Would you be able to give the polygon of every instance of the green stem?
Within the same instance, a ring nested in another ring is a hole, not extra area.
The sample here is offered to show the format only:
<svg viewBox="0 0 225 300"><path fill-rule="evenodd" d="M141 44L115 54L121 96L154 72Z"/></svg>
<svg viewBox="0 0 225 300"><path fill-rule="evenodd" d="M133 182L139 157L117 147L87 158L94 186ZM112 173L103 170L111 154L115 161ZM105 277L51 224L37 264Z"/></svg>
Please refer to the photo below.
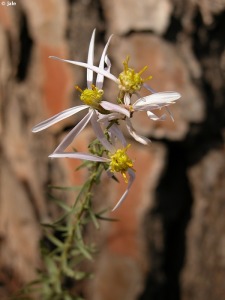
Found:
<svg viewBox="0 0 225 300"><path fill-rule="evenodd" d="M101 174L103 169L101 168L101 164L97 162L98 163L93 163L92 174L83 186L80 192L77 197L76 202L77 203L73 210L71 211L69 223L67 226L69 231L67 236L64 242L64 246L61 255L60 264L59 262L58 282L63 282L63 278L66 272L65 272L70 260L70 252L74 246L74 242L78 239L77 232L78 228L82 229L82 220L87 210L91 204L90 202L91 198L91 192L93 185L97 183L98 178Z"/></svg>

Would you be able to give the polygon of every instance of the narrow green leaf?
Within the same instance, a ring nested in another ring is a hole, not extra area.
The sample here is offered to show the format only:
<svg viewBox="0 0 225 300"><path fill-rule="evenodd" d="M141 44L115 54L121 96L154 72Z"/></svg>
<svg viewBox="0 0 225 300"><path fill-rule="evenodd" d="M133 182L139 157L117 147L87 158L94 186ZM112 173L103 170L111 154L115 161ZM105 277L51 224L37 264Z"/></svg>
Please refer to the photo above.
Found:
<svg viewBox="0 0 225 300"><path fill-rule="evenodd" d="M61 190L72 191L80 190L82 187L83 186L60 186L48 185L48 188L53 189Z"/></svg>
<svg viewBox="0 0 225 300"><path fill-rule="evenodd" d="M96 214L96 218L100 220L108 221L113 222L117 222L120 220L115 218L104 217L100 215Z"/></svg>
<svg viewBox="0 0 225 300"><path fill-rule="evenodd" d="M77 247L83 255L83 256L89 260L91 260L92 262L93 258L92 255L88 252L82 244L78 243L77 242Z"/></svg>
<svg viewBox="0 0 225 300"><path fill-rule="evenodd" d="M63 248L64 244L58 239L53 235L49 233L46 233L47 238L55 245L60 248Z"/></svg>
<svg viewBox="0 0 225 300"><path fill-rule="evenodd" d="M89 161L84 161L84 162L79 165L81 166L79 166L74 170L77 171L83 168L87 167L93 163Z"/></svg>
<svg viewBox="0 0 225 300"><path fill-rule="evenodd" d="M69 206L63 201L54 197L55 196L49 195L48 194L49 199L53 201L55 203L60 207L66 211L66 212L70 212L71 211L71 207Z"/></svg>
<svg viewBox="0 0 225 300"><path fill-rule="evenodd" d="M97 220L96 216L90 208L89 210L89 214L94 225L97 230L98 228L99 230L100 226Z"/></svg>
<svg viewBox="0 0 225 300"><path fill-rule="evenodd" d="M77 280L81 280L88 277L88 273L76 271L74 279L75 278Z"/></svg>

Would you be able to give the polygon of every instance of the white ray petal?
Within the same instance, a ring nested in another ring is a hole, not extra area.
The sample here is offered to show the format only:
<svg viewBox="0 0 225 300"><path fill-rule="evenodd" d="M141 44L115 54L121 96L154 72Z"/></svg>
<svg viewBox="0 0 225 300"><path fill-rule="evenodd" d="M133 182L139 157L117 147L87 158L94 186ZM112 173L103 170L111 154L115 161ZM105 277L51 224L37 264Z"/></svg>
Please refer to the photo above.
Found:
<svg viewBox="0 0 225 300"><path fill-rule="evenodd" d="M109 129L110 132L121 142L124 147L126 147L127 146L127 142L122 132L119 128L117 124L113 124Z"/></svg>
<svg viewBox="0 0 225 300"><path fill-rule="evenodd" d="M134 180L135 180L135 174L133 170L132 169L128 169L129 179L128 185L127 188L124 193L120 199L117 203L112 210L113 211L115 211L122 203L125 199L127 195L128 194L130 189L132 185Z"/></svg>
<svg viewBox="0 0 225 300"><path fill-rule="evenodd" d="M82 153L76 152L63 152L61 153L53 153L50 155L48 156L51 158L67 158L78 159L91 161L102 162L108 162L109 160L109 159L102 157L97 156L89 154Z"/></svg>
<svg viewBox="0 0 225 300"><path fill-rule="evenodd" d="M166 114L163 114L163 115L159 117L150 111L147 111L147 115L151 120L156 121L162 121L166 119Z"/></svg>
<svg viewBox="0 0 225 300"><path fill-rule="evenodd" d="M170 117L173 122L174 122L174 119L172 114L168 107L165 107L166 110Z"/></svg>
<svg viewBox="0 0 225 300"><path fill-rule="evenodd" d="M105 69L106 71L110 72L111 66L111 62L107 55L106 54L105 59L106 66Z"/></svg>
<svg viewBox="0 0 225 300"><path fill-rule="evenodd" d="M125 93L124 100L124 104L126 105L130 105L131 101L130 99L130 95L127 93Z"/></svg>
<svg viewBox="0 0 225 300"><path fill-rule="evenodd" d="M134 103L133 107L136 108L143 106L151 105L155 106L156 105L167 105L172 103L170 102L173 102L179 99L181 96L179 93L170 91L172 92L161 92L149 95L150 96L143 97L139 99Z"/></svg>
<svg viewBox="0 0 225 300"><path fill-rule="evenodd" d="M144 87L152 93L156 93L157 92L148 85L149 84L143 83L143 87Z"/></svg>
<svg viewBox="0 0 225 300"><path fill-rule="evenodd" d="M135 112L136 111L149 111L159 109L161 108L169 105L169 103L164 104L166 103L160 105L156 104L152 103L154 104L147 104L143 105L143 104L139 106L138 105L133 106ZM171 102L170 104L172 104Z"/></svg>
<svg viewBox="0 0 225 300"><path fill-rule="evenodd" d="M147 138L136 133L136 132L132 126L132 125L129 119L126 119L126 126L130 135L137 141L145 145L149 144L151 141Z"/></svg>
<svg viewBox="0 0 225 300"><path fill-rule="evenodd" d="M85 109L89 107L90 106L85 105L81 105L79 106L73 107L65 110L44 121L40 123L33 127L32 132L38 132L47 128L58 122L62 121L62 120L67 118L79 112L80 111Z"/></svg>
<svg viewBox="0 0 225 300"><path fill-rule="evenodd" d="M94 112L93 116L91 120L92 126L97 138L106 149L112 153L116 150L115 149L112 144L110 144L108 140L107 140L101 127L99 123L98 122L98 118L96 113Z"/></svg>
<svg viewBox="0 0 225 300"><path fill-rule="evenodd" d="M94 110L90 110L86 116L70 131L59 145L54 151L53 153L63 152L72 142L76 137L86 126L90 120L94 112Z"/></svg>
<svg viewBox="0 0 225 300"><path fill-rule="evenodd" d="M95 34L96 30L94 29L92 34L89 46L88 55L87 64L88 64L92 66L93 66L94 58L94 48ZM92 83L93 85L93 70L89 69L87 69L87 86L90 90L91 88Z"/></svg>
<svg viewBox="0 0 225 300"><path fill-rule="evenodd" d="M108 102L109 101L103 101L99 104L105 109L111 111L117 112L122 114L128 117L128 118L130 117L130 113L127 109L122 107L122 106Z"/></svg>
<svg viewBox="0 0 225 300"><path fill-rule="evenodd" d="M109 44L112 37L112 35L111 35L108 40L107 44L105 46L100 60L99 67L99 68L104 70L105 59L106 57L106 53L108 49ZM96 87L101 89L103 85L104 79L104 75L103 75L99 73L97 74L96 83Z"/></svg>
<svg viewBox="0 0 225 300"><path fill-rule="evenodd" d="M107 120L109 121L117 119L119 119L123 116L119 113L118 113L114 112L116 113L112 113L105 115L101 114L98 119L98 122L102 122Z"/></svg>
<svg viewBox="0 0 225 300"><path fill-rule="evenodd" d="M99 68L99 67L89 65L89 64L76 61L74 61L63 59L53 56L49 56L49 58L56 60L61 61L72 64L83 67L89 69L93 70L95 72L103 75L107 78L113 81L117 84L118 84L118 79L112 74L104 70Z"/></svg>

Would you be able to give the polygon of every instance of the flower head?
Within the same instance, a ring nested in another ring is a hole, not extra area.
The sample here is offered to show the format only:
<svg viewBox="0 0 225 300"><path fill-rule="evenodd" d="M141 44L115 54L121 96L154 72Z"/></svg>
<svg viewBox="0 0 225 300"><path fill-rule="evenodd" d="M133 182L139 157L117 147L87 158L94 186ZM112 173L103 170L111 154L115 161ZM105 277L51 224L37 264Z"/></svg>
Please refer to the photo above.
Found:
<svg viewBox="0 0 225 300"><path fill-rule="evenodd" d="M110 42L111 35L104 49L98 67L94 65L94 50L95 30L94 30L90 41L88 53L87 63L62 59L55 57L51 58L83 67L87 69L87 88L82 90L79 86L74 87L80 92L80 99L83 104L66 110L39 124L33 128L33 133L42 130L64 119L85 109L89 111L78 124L74 127L50 156L53 158L69 158L86 160L105 163L108 166L107 173L111 176L117 173L121 173L127 185L127 188L113 210L114 210L120 205L127 195L135 178L133 162L127 153L129 147L119 127L121 121L125 121L126 126L129 133L135 140L143 144L147 144L151 141L147 138L138 134L133 127L132 120L134 113L144 111L151 120L161 120L165 119L165 114L159 117L152 111L169 106L179 99L182 96L176 92L161 92L157 93L144 83L152 78L152 75L143 79L142 75L148 67L146 66L138 72L129 67L129 55L123 63L123 70L117 77L110 73L111 63L106 53ZM105 149L101 153L97 155L93 152L90 154L75 152L63 152L90 121L97 138ZM105 77L111 80L117 84L118 90L117 103L112 103L103 100L103 83ZM138 92L144 87L153 94L144 97L140 97ZM123 147L116 147L116 140L121 143ZM132 98L133 95L139 98L134 102ZM94 72L97 73L95 84L94 81ZM105 132L101 128L105 127Z"/></svg>
<svg viewBox="0 0 225 300"><path fill-rule="evenodd" d="M147 78L143 79L141 76L143 72L147 69L146 65L142 70L137 73L133 69L128 66L129 59L128 55L126 59L123 63L124 68L123 72L120 73L118 78L119 80L119 84L118 86L120 91L118 99L120 103L121 102L124 103L123 98L124 100L125 93L128 93L130 96L141 89L144 82L152 78L152 76L148 76Z"/></svg>
<svg viewBox="0 0 225 300"><path fill-rule="evenodd" d="M87 88L83 90L80 87L76 86L74 87L81 93L80 98L80 99L83 103L87 105L91 108L95 109L102 112L102 108L100 105L104 92L102 89L98 88L93 84L92 85L91 89Z"/></svg>
<svg viewBox="0 0 225 300"><path fill-rule="evenodd" d="M81 93L80 99L83 103L83 105L76 106L63 111L52 117L42 122L35 126L32 130L34 132L38 132L47 128L85 109L88 109L88 112L84 118L76 125L55 150L56 152L65 150L66 148L86 126L90 120L96 134L100 141L103 134L102 130L99 124L97 124L97 115L98 111L104 114L105 110L100 106L103 94L102 86L103 88L104 76L101 74L97 74L95 86L93 83L93 70L87 68L87 88L83 90L78 87L76 87ZM103 50L98 69L102 70L107 73L110 68L110 62L107 57L106 53L108 48L111 36L108 41ZM88 66L93 66L94 56L95 29L92 34L89 46L87 62ZM103 139L103 143L107 143L107 141ZM105 62L107 66L105 69Z"/></svg>
<svg viewBox="0 0 225 300"><path fill-rule="evenodd" d="M132 185L135 178L135 175L133 167L133 162L126 153L130 145L128 145L124 148L115 149L111 146L108 150L108 157L103 157L91 154L82 153L76 152L55 152L48 156L54 158L68 158L85 160L90 161L101 162L106 163L109 165L107 174L110 176L116 173L121 173L124 179L127 184L127 188L115 206L112 211L119 207L126 197Z"/></svg>
<svg viewBox="0 0 225 300"><path fill-rule="evenodd" d="M109 142L104 142L104 147L106 151L104 151L104 156L100 156L93 154L82 153L76 152L65 152L55 151L48 157L55 158L68 158L85 160L90 161L101 162L106 163L108 167L107 173L111 178L114 174L119 173L123 176L125 183L127 183L127 187L125 191L113 209L114 210L123 202L127 195L135 179L135 171L133 167L133 163L132 159L128 156L127 151L130 147L130 144L128 145L122 133L114 123L110 128L109 134L110 136L110 140L117 140L112 144ZM122 144L122 147L117 144ZM103 140L107 138L102 138ZM116 144L118 145L116 148Z"/></svg>
<svg viewBox="0 0 225 300"><path fill-rule="evenodd" d="M124 178L126 183L128 182L126 174L127 170L133 167L133 162L127 154L126 152L131 145L130 144L125 147L126 148L116 150L115 153L110 155L110 159L111 159L109 166L110 166L110 170L112 173L116 172L120 172Z"/></svg>
<svg viewBox="0 0 225 300"><path fill-rule="evenodd" d="M131 68L128 65L129 60L129 56L127 56L127 57L123 63L124 69L119 75L118 78L110 72L110 62L107 56L105 56L105 60L102 62L107 64L108 68L103 68L102 65L98 67L95 66L89 61L86 63L58 58L59 57L50 56L50 58L64 62L72 64L86 68L88 73L93 74L93 72L95 72L101 77L105 77L111 80L115 83L117 84L119 91L118 102L120 103L124 103L124 97L128 94L131 96L135 93L140 90L146 81L151 79L152 77L153 76L149 76L143 79L141 76L143 72L147 69L146 65L141 71L137 72L133 71L135 70Z"/></svg>
<svg viewBox="0 0 225 300"><path fill-rule="evenodd" d="M150 119L155 121L158 120L162 120L165 118L165 114L159 117L152 112L153 110L160 109L174 103L182 96L176 92L160 92L144 97L140 98L132 104L131 104L129 95L125 94L124 100L126 104L115 104L104 101L101 102L101 106L106 110L110 110L110 114L106 116L102 115L99 117L99 121L111 120L121 120L126 122L126 126L129 133L135 140L143 144L147 144L151 141L149 139L138 134L133 128L131 120L134 113L142 111L145 111Z"/></svg>

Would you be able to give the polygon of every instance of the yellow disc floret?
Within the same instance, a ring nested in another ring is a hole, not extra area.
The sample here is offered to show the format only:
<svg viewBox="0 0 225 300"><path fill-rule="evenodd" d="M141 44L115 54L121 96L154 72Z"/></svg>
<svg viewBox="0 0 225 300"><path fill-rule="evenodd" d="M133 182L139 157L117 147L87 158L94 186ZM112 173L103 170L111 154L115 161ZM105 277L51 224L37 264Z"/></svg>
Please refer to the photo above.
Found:
<svg viewBox="0 0 225 300"><path fill-rule="evenodd" d="M129 57L128 55L126 59L123 63L124 67L124 71L119 75L119 82L120 80L119 88L120 90L128 93L131 94L135 93L135 92L140 90L144 82L152 78L152 76L150 76L144 79L142 79L141 75L147 68L147 66L144 67L140 72L136 73L134 70L134 69L128 67Z"/></svg>
<svg viewBox="0 0 225 300"><path fill-rule="evenodd" d="M122 149L118 149L114 154L110 155L110 160L111 158L110 165L110 170L112 173L116 172L120 172L124 178L125 182L127 183L128 181L126 173L128 169L133 167L133 162L129 157L126 152L130 146L130 143L128 146Z"/></svg>
<svg viewBox="0 0 225 300"><path fill-rule="evenodd" d="M92 85L92 89L86 89L84 90L80 89L77 85L75 88L81 92L80 98L82 102L83 102L87 105L95 109L100 110L101 110L100 104L102 99L103 93L104 93L102 89L98 89L95 85Z"/></svg>

